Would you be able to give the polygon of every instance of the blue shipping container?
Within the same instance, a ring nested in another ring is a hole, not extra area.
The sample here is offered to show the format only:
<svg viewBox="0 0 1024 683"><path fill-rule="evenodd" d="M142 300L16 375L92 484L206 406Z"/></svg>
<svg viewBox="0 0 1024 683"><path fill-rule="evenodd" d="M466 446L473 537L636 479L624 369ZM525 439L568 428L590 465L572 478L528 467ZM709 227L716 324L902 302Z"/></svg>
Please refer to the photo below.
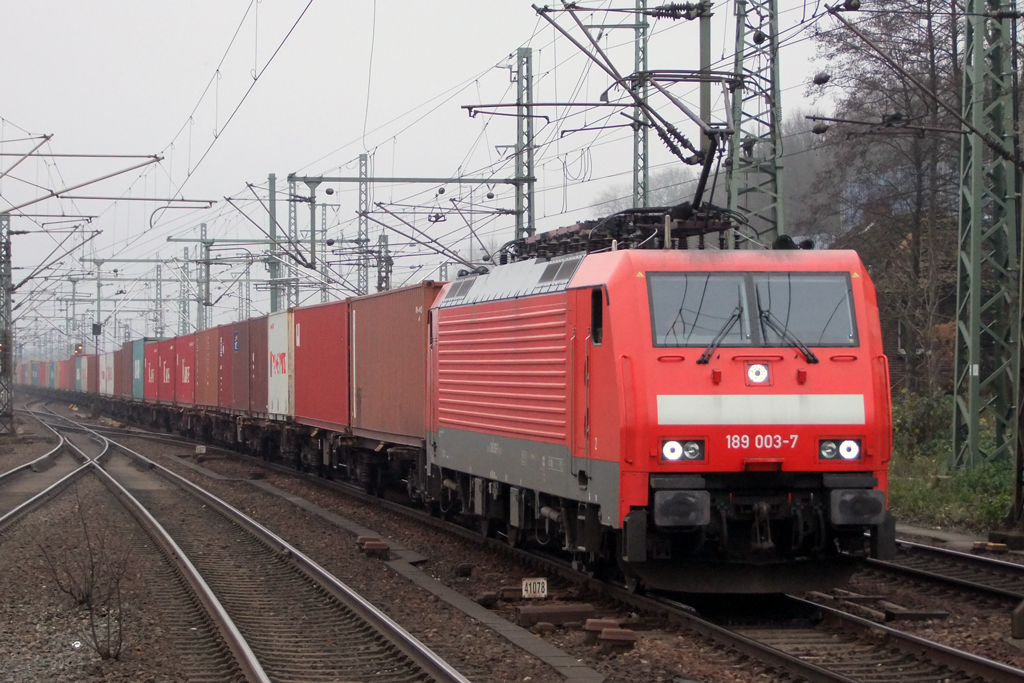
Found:
<svg viewBox="0 0 1024 683"><path fill-rule="evenodd" d="M144 349L147 342L143 339L132 341L132 396L134 400L142 401L144 397L144 387L145 383L144 379L145 357Z"/></svg>

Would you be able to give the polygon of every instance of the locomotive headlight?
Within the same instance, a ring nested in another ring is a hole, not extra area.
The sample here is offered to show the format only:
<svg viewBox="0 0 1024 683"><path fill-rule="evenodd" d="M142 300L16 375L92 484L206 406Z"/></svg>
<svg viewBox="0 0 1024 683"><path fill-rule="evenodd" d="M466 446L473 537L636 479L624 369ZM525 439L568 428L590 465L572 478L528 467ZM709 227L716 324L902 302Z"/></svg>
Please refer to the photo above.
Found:
<svg viewBox="0 0 1024 683"><path fill-rule="evenodd" d="M699 460L703 459L703 443L696 441L688 441L683 444L683 455L688 460Z"/></svg>
<svg viewBox="0 0 1024 683"><path fill-rule="evenodd" d="M844 440L824 440L819 443L819 458L825 460L834 460L841 459L845 461L851 461L860 459L861 455L861 446L860 441L852 439Z"/></svg>
<svg viewBox="0 0 1024 683"><path fill-rule="evenodd" d="M662 442L662 457L664 461L676 462L681 460L690 461L703 461L705 457L704 441L700 440L667 440Z"/></svg>
<svg viewBox="0 0 1024 683"><path fill-rule="evenodd" d="M671 440L663 442L662 453L664 459L671 461L677 461L684 456L684 449L682 444L678 441Z"/></svg>
<svg viewBox="0 0 1024 683"><path fill-rule="evenodd" d="M763 384L768 382L769 378L769 370L767 365L762 363L752 363L747 366L747 376L750 383L755 384Z"/></svg>
<svg viewBox="0 0 1024 683"><path fill-rule="evenodd" d="M839 446L839 455L845 460L854 460L859 458L860 454L860 447L857 441L851 440L843 440Z"/></svg>

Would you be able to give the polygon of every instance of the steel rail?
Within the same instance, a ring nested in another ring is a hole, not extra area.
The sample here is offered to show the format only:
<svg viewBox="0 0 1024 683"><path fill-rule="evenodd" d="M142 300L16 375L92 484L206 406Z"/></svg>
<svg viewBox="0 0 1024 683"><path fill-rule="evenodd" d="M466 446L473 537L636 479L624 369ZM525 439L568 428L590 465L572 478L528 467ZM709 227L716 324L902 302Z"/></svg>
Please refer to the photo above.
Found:
<svg viewBox="0 0 1024 683"><path fill-rule="evenodd" d="M101 480L139 522L188 584L211 618L249 683L270 683L270 679L248 644L220 601L190 560L166 530L136 498L97 463L94 468Z"/></svg>
<svg viewBox="0 0 1024 683"><path fill-rule="evenodd" d="M454 525L415 509L371 496L353 486L312 477L286 467L253 459L249 456L234 454L244 459L252 459L262 466L297 477L378 505L424 523L451 531L460 536L509 553L518 560L536 565L571 582L586 586L595 586L615 600L640 610L665 615L672 620L714 640L765 663L781 667L814 683L860 683L858 680L790 654L697 616L690 607L669 598L657 595L643 596L593 578L562 561L510 547L499 539L485 538L469 529ZM987 680L1022 682L1024 678L1024 671L921 638L827 607L797 598L793 598L842 619L891 634L907 650L923 653L954 668L985 676Z"/></svg>
<svg viewBox="0 0 1024 683"><path fill-rule="evenodd" d="M1016 591L976 582L968 579L956 577L902 564L897 561L885 561L872 558L868 559L869 566L885 571L900 573L933 581L971 589L980 592L1017 601L1024 600L1024 565L1013 563L991 558L983 558L953 550L925 545L907 541L897 541L900 545L912 548L917 552L927 553L980 568L996 571L1010 571L1021 576L1021 591Z"/></svg>
<svg viewBox="0 0 1024 683"><path fill-rule="evenodd" d="M261 466L288 474L361 499L369 500L414 519L455 532L459 535L496 548L502 548L518 559L537 565L572 582L583 585L600 584L600 589L613 599L641 610L665 615L671 620L766 664L777 666L815 683L859 683L858 679L833 671L701 618L689 607L672 599L656 595L642 596L592 578L553 558L547 558L509 547L499 540L482 537L469 529L447 523L420 511L373 497L352 486L307 476L293 469L258 460ZM1019 683L1024 680L1024 671L887 627L842 611L798 598L790 599L815 607L831 619L840 620L883 633L899 643L901 649L917 653L956 669L994 681ZM248 456L228 451L232 456L245 460L257 460ZM144 434L135 434L136 438L154 438ZM1016 567L1012 563L1000 563Z"/></svg>
<svg viewBox="0 0 1024 683"><path fill-rule="evenodd" d="M192 563L169 534L139 501L98 464L99 458L109 452L111 441L89 428L51 411L54 415L103 440L105 446L102 454L93 459L88 459L76 473L93 468L95 473L113 495L117 497L159 547L170 562L179 572L211 618L249 683L271 683L269 678L247 643L219 600ZM84 455L76 445L69 441L68 446Z"/></svg>
<svg viewBox="0 0 1024 683"><path fill-rule="evenodd" d="M841 622L852 623L868 630L883 634L899 644L904 649L920 653L934 661L940 662L954 669L981 677L985 680L1000 683L1021 683L1024 679L1024 670L969 653L911 634L817 603L793 596L788 597L799 604L813 607L820 610L825 614Z"/></svg>
<svg viewBox="0 0 1024 683"><path fill-rule="evenodd" d="M75 480L84 474L91 466L91 461L85 463L39 493L19 505L0 517L0 531L4 530L19 517L53 498L60 493Z"/></svg>
<svg viewBox="0 0 1024 683"><path fill-rule="evenodd" d="M63 435L58 434L59 442L54 448L38 458L29 462L13 468L0 474L0 483L26 470L33 469L50 458L55 456L64 449L66 444Z"/></svg>
<svg viewBox="0 0 1024 683"><path fill-rule="evenodd" d="M536 566L575 584L596 588L614 600L635 609L664 616L674 622L766 664L777 666L814 683L863 683L858 680L790 654L699 617L691 607L665 597L655 595L644 596L589 576L557 558L535 554L519 548L513 548L499 539L486 538L471 530L429 515L423 511L372 496L351 485L305 475L293 469L240 454L231 454L244 460L252 460L255 464L296 477L377 505L415 520L509 554L519 561Z"/></svg>
<svg viewBox="0 0 1024 683"><path fill-rule="evenodd" d="M274 548L283 556L294 562L296 566L395 645L403 653L435 680L444 683L471 683L465 677L397 623L290 543L216 496L150 459L122 444L111 441L115 446L136 460L205 502L254 535L269 547Z"/></svg>
<svg viewBox="0 0 1024 683"><path fill-rule="evenodd" d="M963 561L985 566L990 566L1013 571L1020 574L1024 577L1024 565L994 558L984 557L946 548L937 547L905 540L898 540L899 545L937 555L955 558Z"/></svg>
<svg viewBox="0 0 1024 683"><path fill-rule="evenodd" d="M33 411L28 411L45 427L54 433L61 440L58 449L67 447L81 455L82 464L77 468L35 495L23 502L0 517L0 531L4 530L23 515L55 497L74 481L85 473L90 466L91 458L85 454Z"/></svg>
<svg viewBox="0 0 1024 683"><path fill-rule="evenodd" d="M43 404L49 414L70 425L70 430L91 434L102 443L103 450L99 455L95 456L95 460L100 460L106 456L110 449L111 442L106 437L92 429L60 414L52 410L48 404ZM56 429L47 423L42 423L56 433ZM81 450L76 448L84 457L85 455ZM68 439L67 443L73 446L72 442Z"/></svg>
<svg viewBox="0 0 1024 683"><path fill-rule="evenodd" d="M690 613L688 606L668 598L655 596L649 597L629 595L628 601L640 604L647 600L660 607L662 611L669 608L671 618L683 624L687 627L718 642L726 645L761 662L781 667L792 674L805 678L813 683L861 683L858 679L854 679L777 649L724 627L715 624Z"/></svg>

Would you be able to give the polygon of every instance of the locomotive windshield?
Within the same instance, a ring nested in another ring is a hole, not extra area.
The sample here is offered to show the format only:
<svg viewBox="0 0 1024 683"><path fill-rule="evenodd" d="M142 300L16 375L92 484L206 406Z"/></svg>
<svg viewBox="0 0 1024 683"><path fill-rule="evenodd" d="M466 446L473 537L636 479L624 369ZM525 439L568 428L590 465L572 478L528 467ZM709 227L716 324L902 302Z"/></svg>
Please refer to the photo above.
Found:
<svg viewBox="0 0 1024 683"><path fill-rule="evenodd" d="M746 301L747 288L742 275L715 273L660 273L650 275L650 286L654 339L655 346L707 346L720 334L725 334L719 345L732 346L749 344L751 340ZM740 317L736 321L737 310Z"/></svg>
<svg viewBox="0 0 1024 683"><path fill-rule="evenodd" d="M648 273L648 284L654 345L663 347L708 346L719 337L716 346L790 347L796 345L835 347L857 345L855 317L849 275L845 273L690 273Z"/></svg>
<svg viewBox="0 0 1024 683"><path fill-rule="evenodd" d="M758 307L762 315L761 333L766 346L787 346L784 337L786 332L810 346L856 346L856 336L849 276L841 273L766 273L753 276ZM765 324L773 320L776 324Z"/></svg>

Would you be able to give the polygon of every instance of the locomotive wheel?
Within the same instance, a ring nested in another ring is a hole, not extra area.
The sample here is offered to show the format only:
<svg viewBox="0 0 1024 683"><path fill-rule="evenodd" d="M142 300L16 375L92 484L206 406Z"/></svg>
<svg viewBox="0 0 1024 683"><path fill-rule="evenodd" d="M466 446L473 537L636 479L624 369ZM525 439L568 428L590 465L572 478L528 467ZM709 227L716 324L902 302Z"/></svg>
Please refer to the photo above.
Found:
<svg viewBox="0 0 1024 683"><path fill-rule="evenodd" d="M644 586L640 578L634 575L626 575L624 578L624 587L630 594L642 595L644 592Z"/></svg>
<svg viewBox="0 0 1024 683"><path fill-rule="evenodd" d="M578 553L574 555L572 562L573 569L579 572L586 574L588 577L593 578L598 574L598 568L599 562L597 557L592 553Z"/></svg>
<svg viewBox="0 0 1024 683"><path fill-rule="evenodd" d="M359 473L360 483L365 493L372 496L378 497L382 497L383 491L381 468L365 465L360 468Z"/></svg>
<svg viewBox="0 0 1024 683"><path fill-rule="evenodd" d="M482 516L478 522L478 531L483 537L492 538L496 535L496 529L493 520Z"/></svg>

